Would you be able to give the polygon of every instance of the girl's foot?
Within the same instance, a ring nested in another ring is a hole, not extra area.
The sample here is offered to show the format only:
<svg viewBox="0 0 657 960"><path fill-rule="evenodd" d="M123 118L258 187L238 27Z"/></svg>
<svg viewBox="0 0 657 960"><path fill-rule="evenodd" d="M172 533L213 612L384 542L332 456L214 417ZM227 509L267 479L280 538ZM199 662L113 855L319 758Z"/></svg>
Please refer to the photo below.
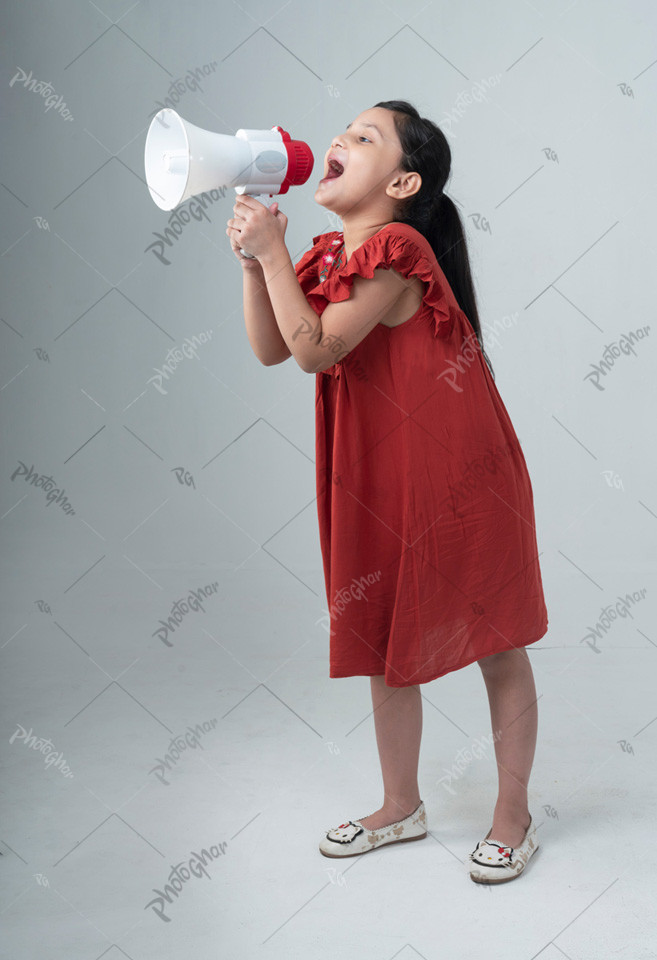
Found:
<svg viewBox="0 0 657 960"><path fill-rule="evenodd" d="M530 822L530 816L528 811L521 819L513 818L508 815L494 816L493 824L485 839L493 839L503 845L516 848L520 846L524 838Z"/></svg>
<svg viewBox="0 0 657 960"><path fill-rule="evenodd" d="M413 806L398 806L393 809L383 807L371 815L359 820L359 821L366 830L377 830L396 822L404 819L414 812L420 804L420 798Z"/></svg>

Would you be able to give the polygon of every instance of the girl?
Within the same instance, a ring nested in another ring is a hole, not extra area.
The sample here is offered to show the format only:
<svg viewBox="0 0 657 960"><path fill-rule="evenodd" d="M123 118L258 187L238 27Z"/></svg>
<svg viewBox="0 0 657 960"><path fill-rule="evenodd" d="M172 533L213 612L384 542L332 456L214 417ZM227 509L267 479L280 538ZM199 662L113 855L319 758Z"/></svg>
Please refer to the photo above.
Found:
<svg viewBox="0 0 657 960"><path fill-rule="evenodd" d="M316 466L319 531L330 619L330 677L369 676L384 789L383 806L365 818L347 821L324 835L319 850L328 857L353 856L386 844L426 837L427 826L417 778L422 719L420 685L477 661L489 698L500 789L489 835L478 843L467 864L472 880L488 884L517 878L538 845L526 795L537 732L536 690L526 647L545 635L548 622L538 558L532 491L525 460L484 351L464 232L456 206L443 190L450 174L451 152L442 131L406 101L384 101L361 113L330 145L314 200L341 218L343 229L314 236L312 248L293 266L283 239L288 220L275 202L269 210L252 196L239 196L226 231L243 268L245 325L252 349L263 365L277 364L292 356L305 372L316 374ZM242 258L241 246L258 259Z"/></svg>

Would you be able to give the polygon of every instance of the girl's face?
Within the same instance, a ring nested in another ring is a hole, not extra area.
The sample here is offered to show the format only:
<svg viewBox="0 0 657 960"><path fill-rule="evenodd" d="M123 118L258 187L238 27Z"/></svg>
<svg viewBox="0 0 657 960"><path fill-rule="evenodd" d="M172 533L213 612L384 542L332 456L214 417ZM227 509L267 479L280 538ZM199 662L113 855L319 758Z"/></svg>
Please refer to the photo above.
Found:
<svg viewBox="0 0 657 960"><path fill-rule="evenodd" d="M399 178L408 176L398 168L403 152L395 129L393 112L385 108L375 107L363 112L350 123L344 133L335 137L324 159L324 173L314 195L315 201L342 217L346 214L372 213L375 218L389 215L392 202L397 195L393 184L399 183ZM328 158L334 158L342 167L343 172L336 176L339 169L333 170Z"/></svg>

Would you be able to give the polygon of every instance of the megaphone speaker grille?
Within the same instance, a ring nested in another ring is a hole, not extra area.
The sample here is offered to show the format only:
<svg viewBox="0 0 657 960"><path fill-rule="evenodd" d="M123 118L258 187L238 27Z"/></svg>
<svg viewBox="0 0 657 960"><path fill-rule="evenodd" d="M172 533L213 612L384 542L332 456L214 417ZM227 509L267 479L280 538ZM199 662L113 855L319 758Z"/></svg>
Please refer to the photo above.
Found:
<svg viewBox="0 0 657 960"><path fill-rule="evenodd" d="M294 172L290 181L292 185L300 185L305 183L309 177L312 171L314 163L314 159L312 154L309 149L307 144L300 141L291 141L289 147L293 150L294 162ZM290 162L292 158L288 155L288 159Z"/></svg>

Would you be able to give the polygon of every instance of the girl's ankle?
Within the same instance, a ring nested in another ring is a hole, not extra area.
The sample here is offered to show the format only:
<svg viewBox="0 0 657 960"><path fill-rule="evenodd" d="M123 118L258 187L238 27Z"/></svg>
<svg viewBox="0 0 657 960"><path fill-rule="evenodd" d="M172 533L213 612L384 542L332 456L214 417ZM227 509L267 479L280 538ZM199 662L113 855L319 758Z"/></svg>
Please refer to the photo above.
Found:
<svg viewBox="0 0 657 960"><path fill-rule="evenodd" d="M422 801L419 799L416 801L411 801L408 803L403 803L398 801L393 804L384 805L380 810L390 816L390 822L395 822L399 820L404 819L416 810Z"/></svg>

